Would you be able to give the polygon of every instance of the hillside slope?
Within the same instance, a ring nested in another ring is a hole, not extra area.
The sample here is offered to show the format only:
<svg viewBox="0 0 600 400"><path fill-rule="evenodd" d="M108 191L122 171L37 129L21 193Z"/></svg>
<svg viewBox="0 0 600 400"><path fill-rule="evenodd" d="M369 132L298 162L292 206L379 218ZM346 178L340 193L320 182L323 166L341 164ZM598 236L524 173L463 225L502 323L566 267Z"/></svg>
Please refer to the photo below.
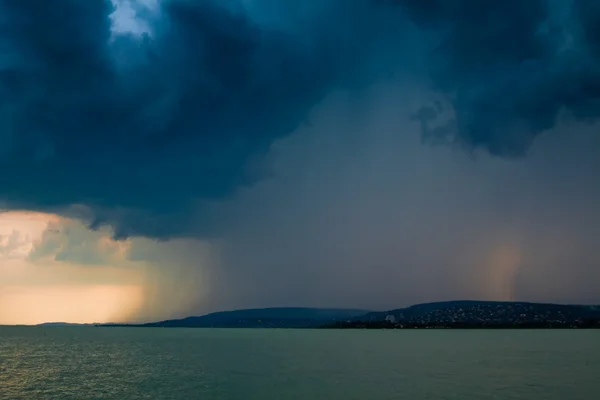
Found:
<svg viewBox="0 0 600 400"><path fill-rule="evenodd" d="M297 328L316 327L326 324L349 319L369 312L367 310L306 308L287 307L283 308L248 309L231 311L217 312L201 316L194 316L181 319L168 320L137 325L126 325L141 327L209 327L232 328ZM118 326L116 325L102 325L106 326Z"/></svg>

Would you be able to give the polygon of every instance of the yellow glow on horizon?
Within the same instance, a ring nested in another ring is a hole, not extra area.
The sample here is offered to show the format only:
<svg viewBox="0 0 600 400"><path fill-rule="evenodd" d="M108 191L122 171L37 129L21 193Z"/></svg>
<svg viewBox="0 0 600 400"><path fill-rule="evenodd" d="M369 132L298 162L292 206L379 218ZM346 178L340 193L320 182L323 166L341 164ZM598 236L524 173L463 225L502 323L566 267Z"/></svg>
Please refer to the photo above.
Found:
<svg viewBox="0 0 600 400"><path fill-rule="evenodd" d="M19 287L11 287L0 292L0 324L37 324L47 322L93 323L98 322L119 322L141 305L143 293L141 286L127 285L79 285L81 286Z"/></svg>
<svg viewBox="0 0 600 400"><path fill-rule="evenodd" d="M144 296L143 279L143 272L126 260L126 253L130 243L113 241L108 234L94 233L90 238L98 243L98 251L115 256L106 260L112 265L81 265L56 261L52 254L39 260L29 260L29 254L40 240L51 223L75 223L55 215L33 212L12 211L0 213L0 324L36 324L47 322L91 323L96 322L121 322L135 312L142 304Z"/></svg>

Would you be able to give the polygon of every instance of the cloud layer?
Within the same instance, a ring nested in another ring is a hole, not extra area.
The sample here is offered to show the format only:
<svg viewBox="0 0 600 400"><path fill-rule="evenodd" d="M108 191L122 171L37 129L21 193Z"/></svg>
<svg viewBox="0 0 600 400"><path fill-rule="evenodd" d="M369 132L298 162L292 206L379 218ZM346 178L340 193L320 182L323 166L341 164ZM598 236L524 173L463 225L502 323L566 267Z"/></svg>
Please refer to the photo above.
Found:
<svg viewBox="0 0 600 400"><path fill-rule="evenodd" d="M237 189L269 175L268 152L272 142L310 121L310 111L337 90L348 90L359 100L368 86L386 81L389 76L408 76L439 93L438 107L426 107L416 114L427 138L487 149L493 154L513 156L526 153L536 135L553 127L560 111L568 110L578 118L596 118L598 110L598 36L594 26L598 2L504 1L481 2L470 0L452 2L376 1L309 1L299 5L267 1L222 3L214 1L163 0L150 8L141 3L131 9L150 34L114 34L115 6L109 0L89 2L74 1L1 0L0 4L3 54L0 60L0 121L2 125L0 166L3 172L0 195L9 208L49 210L65 214L72 204L87 206L87 213L69 211L70 215L88 219L91 226L112 225L116 237L135 235L166 237L200 234L186 216L201 203L231 196ZM448 122L436 125L440 113ZM210 231L210 221L200 221Z"/></svg>

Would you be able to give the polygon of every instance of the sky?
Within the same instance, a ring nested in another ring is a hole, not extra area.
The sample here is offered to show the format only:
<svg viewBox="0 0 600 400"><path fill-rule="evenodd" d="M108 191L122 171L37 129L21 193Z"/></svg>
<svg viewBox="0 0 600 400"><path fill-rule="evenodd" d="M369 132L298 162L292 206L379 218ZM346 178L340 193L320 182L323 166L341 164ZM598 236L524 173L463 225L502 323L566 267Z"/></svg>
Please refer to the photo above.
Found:
<svg viewBox="0 0 600 400"><path fill-rule="evenodd" d="M181 317L228 309L277 306L306 306L390 309L421 302L461 299L508 300L600 304L600 134L600 2L596 0L455 0L307 0L302 2L267 0L92 0L0 0L0 320L0 324L31 324L49 321L88 322L137 322Z"/></svg>

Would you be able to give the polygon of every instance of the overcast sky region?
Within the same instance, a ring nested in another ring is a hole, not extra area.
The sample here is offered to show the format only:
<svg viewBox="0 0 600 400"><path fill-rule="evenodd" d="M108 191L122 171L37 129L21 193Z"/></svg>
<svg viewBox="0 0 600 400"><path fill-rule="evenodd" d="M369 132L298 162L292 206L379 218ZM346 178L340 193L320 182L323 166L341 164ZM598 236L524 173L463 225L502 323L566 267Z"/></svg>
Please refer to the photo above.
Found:
<svg viewBox="0 0 600 400"><path fill-rule="evenodd" d="M296 1L258 0L202 1L180 0L0 0L0 323L150 321L228 309L279 306L305 306L391 309L421 302L461 299L506 300L600 304L600 15L600 0L312 0Z"/></svg>

